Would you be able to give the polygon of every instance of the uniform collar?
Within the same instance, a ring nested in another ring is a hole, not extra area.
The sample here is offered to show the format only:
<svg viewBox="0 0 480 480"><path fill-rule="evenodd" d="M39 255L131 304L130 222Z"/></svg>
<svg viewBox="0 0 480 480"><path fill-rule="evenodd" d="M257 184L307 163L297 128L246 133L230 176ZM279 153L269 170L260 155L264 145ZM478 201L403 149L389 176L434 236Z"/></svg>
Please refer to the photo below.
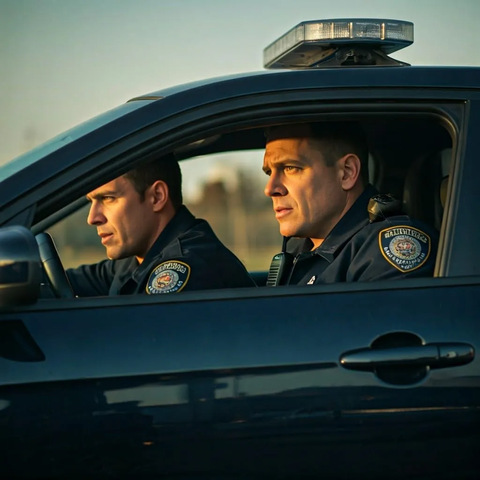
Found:
<svg viewBox="0 0 480 480"><path fill-rule="evenodd" d="M370 198L379 192L372 185L368 184L366 188L351 207L335 226L321 245L312 252L319 255L330 262L334 259L335 253L338 248L342 246L361 229L369 223L369 218L367 209ZM310 251L313 245L310 239L306 239L303 246L303 252Z"/></svg>
<svg viewBox="0 0 480 480"><path fill-rule="evenodd" d="M196 219L188 209L183 204L177 211L170 221L166 226L150 249L142 263L138 267L133 276L135 280L147 269L149 269L151 264L162 251L164 249L183 233L194 225Z"/></svg>

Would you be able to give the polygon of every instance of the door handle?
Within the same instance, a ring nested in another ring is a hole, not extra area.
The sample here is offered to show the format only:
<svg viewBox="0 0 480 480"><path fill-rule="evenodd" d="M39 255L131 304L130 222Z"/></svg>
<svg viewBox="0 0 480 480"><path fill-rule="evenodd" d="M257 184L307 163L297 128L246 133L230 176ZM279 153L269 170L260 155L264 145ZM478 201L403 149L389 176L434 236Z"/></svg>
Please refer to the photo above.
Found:
<svg viewBox="0 0 480 480"><path fill-rule="evenodd" d="M465 343L436 343L417 346L410 346L379 349L371 348L366 348L354 350L343 353L340 357L340 365L347 369L362 371L372 371L380 367L410 366L429 367L433 369L444 368L462 365L469 363L474 359L475 353L474 347Z"/></svg>

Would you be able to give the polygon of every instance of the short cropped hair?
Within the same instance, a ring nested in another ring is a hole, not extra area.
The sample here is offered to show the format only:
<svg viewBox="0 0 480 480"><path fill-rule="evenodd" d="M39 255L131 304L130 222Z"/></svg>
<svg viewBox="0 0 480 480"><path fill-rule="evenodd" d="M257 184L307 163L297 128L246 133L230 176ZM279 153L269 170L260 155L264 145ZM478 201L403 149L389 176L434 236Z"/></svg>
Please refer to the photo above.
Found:
<svg viewBox="0 0 480 480"><path fill-rule="evenodd" d="M369 182L368 163L369 151L366 136L361 125L357 122L352 121L340 122L332 121L330 122L317 122L305 124L310 127L310 133L309 137L322 143L322 154L325 160L326 166L334 166L337 160L350 153L357 155L360 161L361 165L360 175L365 186ZM286 138L289 136L288 129L288 125L280 125L269 128L266 133L267 139L271 136L278 138Z"/></svg>
<svg viewBox="0 0 480 480"><path fill-rule="evenodd" d="M176 210L183 204L182 185L182 179L181 170L178 162L173 155L169 155L144 164L126 173L124 177L130 181L140 196L142 201L145 199L145 192L147 188L157 181L164 181L168 187L169 197L175 210Z"/></svg>

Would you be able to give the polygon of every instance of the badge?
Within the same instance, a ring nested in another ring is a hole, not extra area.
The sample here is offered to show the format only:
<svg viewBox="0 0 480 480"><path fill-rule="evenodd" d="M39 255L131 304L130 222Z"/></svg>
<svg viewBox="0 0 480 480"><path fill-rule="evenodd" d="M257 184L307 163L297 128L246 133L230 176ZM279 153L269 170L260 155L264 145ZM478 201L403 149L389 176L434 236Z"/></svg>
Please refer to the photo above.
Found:
<svg viewBox="0 0 480 480"><path fill-rule="evenodd" d="M190 275L191 270L190 266L185 263L178 261L169 260L158 265L151 273L147 282L146 289L146 293L149 294L177 293L183 289L187 283Z"/></svg>
<svg viewBox="0 0 480 480"><path fill-rule="evenodd" d="M380 249L384 257L387 261L401 272L406 273L421 267L427 260L430 254L431 246L431 241L429 236L420 230L407 226L396 226L382 230L379 234L379 243Z"/></svg>

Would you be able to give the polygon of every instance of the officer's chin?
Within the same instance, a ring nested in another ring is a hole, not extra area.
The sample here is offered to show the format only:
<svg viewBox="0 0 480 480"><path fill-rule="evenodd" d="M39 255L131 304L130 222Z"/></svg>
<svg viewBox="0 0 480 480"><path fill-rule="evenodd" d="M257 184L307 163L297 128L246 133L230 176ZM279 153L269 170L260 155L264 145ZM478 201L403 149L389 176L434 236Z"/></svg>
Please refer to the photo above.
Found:
<svg viewBox="0 0 480 480"><path fill-rule="evenodd" d="M126 252L116 252L108 251L107 249L106 255L109 260L119 260L127 258L134 256L133 254Z"/></svg>
<svg viewBox="0 0 480 480"><path fill-rule="evenodd" d="M115 252L111 250L107 249L106 251L106 255L109 260L117 260L121 258L123 258L119 252Z"/></svg>
<svg viewBox="0 0 480 480"><path fill-rule="evenodd" d="M301 236L299 231L296 229L290 227L290 228L286 226L280 226L280 234L284 237L296 237Z"/></svg>

